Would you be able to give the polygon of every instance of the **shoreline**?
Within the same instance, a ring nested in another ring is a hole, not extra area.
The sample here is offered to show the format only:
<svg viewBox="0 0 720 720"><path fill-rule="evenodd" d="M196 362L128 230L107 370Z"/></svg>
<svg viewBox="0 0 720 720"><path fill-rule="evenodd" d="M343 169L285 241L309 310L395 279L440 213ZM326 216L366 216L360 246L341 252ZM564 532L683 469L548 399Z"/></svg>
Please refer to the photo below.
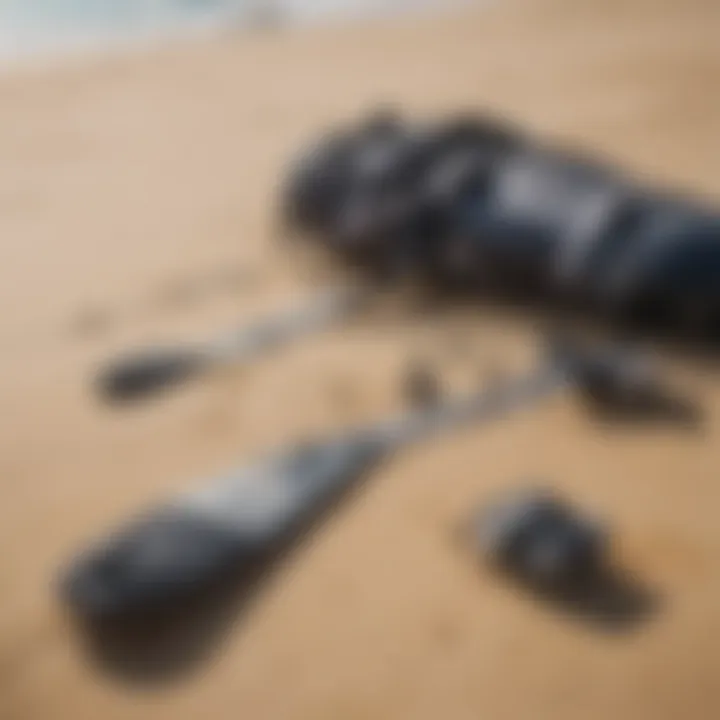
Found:
<svg viewBox="0 0 720 720"><path fill-rule="evenodd" d="M178 21L167 27L132 33L122 36L105 32L61 38L38 44L33 48L3 51L0 43L0 77L17 72L39 72L117 58L190 44L237 38L247 39L258 35L303 33L315 29L339 29L378 23L397 22L446 15L495 4L495 0L483 0L482 4L473 0L454 0L450 3L443 3L436 0L419 0L410 6L401 8L375 8L348 10L336 10L331 12L305 15L301 12L293 14L287 11L267 16L243 15L239 10L201 20Z"/></svg>

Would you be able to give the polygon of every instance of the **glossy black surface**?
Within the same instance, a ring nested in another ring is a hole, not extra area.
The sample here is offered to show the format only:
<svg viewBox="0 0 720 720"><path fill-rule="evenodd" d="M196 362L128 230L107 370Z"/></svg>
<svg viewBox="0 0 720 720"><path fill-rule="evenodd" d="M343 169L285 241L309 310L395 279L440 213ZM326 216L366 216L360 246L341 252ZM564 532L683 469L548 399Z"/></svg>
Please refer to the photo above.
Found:
<svg viewBox="0 0 720 720"><path fill-rule="evenodd" d="M591 312L621 324L638 322L717 339L720 328L720 213L687 199L652 189L593 159L544 146L502 123L478 115L425 124L398 118L384 125L362 124L335 132L332 140L318 145L298 163L286 188L286 204L297 209L290 220L349 261L373 270L388 268L430 277L442 287L467 289Z"/></svg>
<svg viewBox="0 0 720 720"><path fill-rule="evenodd" d="M75 613L88 617L118 617L172 608L190 599L213 583L255 571L258 565L270 558L336 496L350 486L384 453L384 445L359 436L300 446L268 457L234 473L207 483L197 492L189 493L133 522L76 559L62 578L61 588L64 599Z"/></svg>

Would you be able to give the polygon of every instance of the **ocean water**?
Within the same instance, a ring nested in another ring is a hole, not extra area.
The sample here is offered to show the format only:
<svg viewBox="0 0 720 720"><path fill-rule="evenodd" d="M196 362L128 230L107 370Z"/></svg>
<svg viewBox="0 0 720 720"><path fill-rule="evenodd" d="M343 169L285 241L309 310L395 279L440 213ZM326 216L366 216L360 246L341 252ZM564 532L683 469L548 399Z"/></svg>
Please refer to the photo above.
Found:
<svg viewBox="0 0 720 720"><path fill-rule="evenodd" d="M0 0L0 61L29 57L74 53L148 42L158 38L213 31L227 26L248 27L272 24L298 24L414 10L439 4L437 0Z"/></svg>
<svg viewBox="0 0 720 720"><path fill-rule="evenodd" d="M0 59L10 59L41 54L54 54L76 50L99 49L106 46L146 40L158 36L189 30L200 30L232 21L243 9L243 0L0 0Z"/></svg>

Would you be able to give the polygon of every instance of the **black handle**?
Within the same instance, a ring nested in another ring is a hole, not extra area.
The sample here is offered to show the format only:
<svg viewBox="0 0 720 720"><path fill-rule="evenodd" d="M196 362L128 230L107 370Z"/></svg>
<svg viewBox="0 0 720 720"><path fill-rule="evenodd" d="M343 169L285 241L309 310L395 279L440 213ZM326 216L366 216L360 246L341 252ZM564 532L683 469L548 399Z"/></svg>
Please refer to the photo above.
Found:
<svg viewBox="0 0 720 720"><path fill-rule="evenodd" d="M107 399L118 401L135 399L158 392L188 379L198 372L203 363L203 358L197 351L182 349L161 349L123 358L112 363L101 372L97 379L97 387L99 394Z"/></svg>

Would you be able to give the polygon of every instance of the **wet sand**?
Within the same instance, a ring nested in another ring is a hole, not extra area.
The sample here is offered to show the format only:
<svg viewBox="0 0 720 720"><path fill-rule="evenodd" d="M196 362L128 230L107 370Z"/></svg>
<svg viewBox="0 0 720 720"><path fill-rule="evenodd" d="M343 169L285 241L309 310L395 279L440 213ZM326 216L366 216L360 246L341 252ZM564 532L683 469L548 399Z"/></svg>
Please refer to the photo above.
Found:
<svg viewBox="0 0 720 720"><path fill-rule="evenodd" d="M440 347L456 315L362 322L298 345L262 362L215 376L144 408L113 411L95 402L87 385L98 363L120 349L145 342L207 335L298 297L314 285L273 241L272 200L286 157L321 128L387 99L427 115L461 108L494 110L544 135L608 157L640 174L717 199L720 195L719 6L714 2L570 1L511 2L441 17L225 39L41 72L19 72L0 78L0 399L0 717L15 720L59 718L468 718L711 718L720 714L720 543L717 439L720 435L720 388L707 372L680 365L678 374L703 398L708 416L702 433L663 424L598 429L572 400L562 396L490 426L467 429L405 453L384 466L294 553L242 612L236 611L205 659L161 684L141 664L93 662L56 602L52 585L58 569L85 543L158 498L284 441L382 415L401 406L396 384L401 367L416 347ZM619 560L657 599L653 611L625 632L608 632L520 594L484 572L456 542L454 530L479 500L527 478L546 480L614 523ZM467 361L469 377L490 357L504 366L521 365L534 340L532 325L477 309L462 316L476 355Z"/></svg>

